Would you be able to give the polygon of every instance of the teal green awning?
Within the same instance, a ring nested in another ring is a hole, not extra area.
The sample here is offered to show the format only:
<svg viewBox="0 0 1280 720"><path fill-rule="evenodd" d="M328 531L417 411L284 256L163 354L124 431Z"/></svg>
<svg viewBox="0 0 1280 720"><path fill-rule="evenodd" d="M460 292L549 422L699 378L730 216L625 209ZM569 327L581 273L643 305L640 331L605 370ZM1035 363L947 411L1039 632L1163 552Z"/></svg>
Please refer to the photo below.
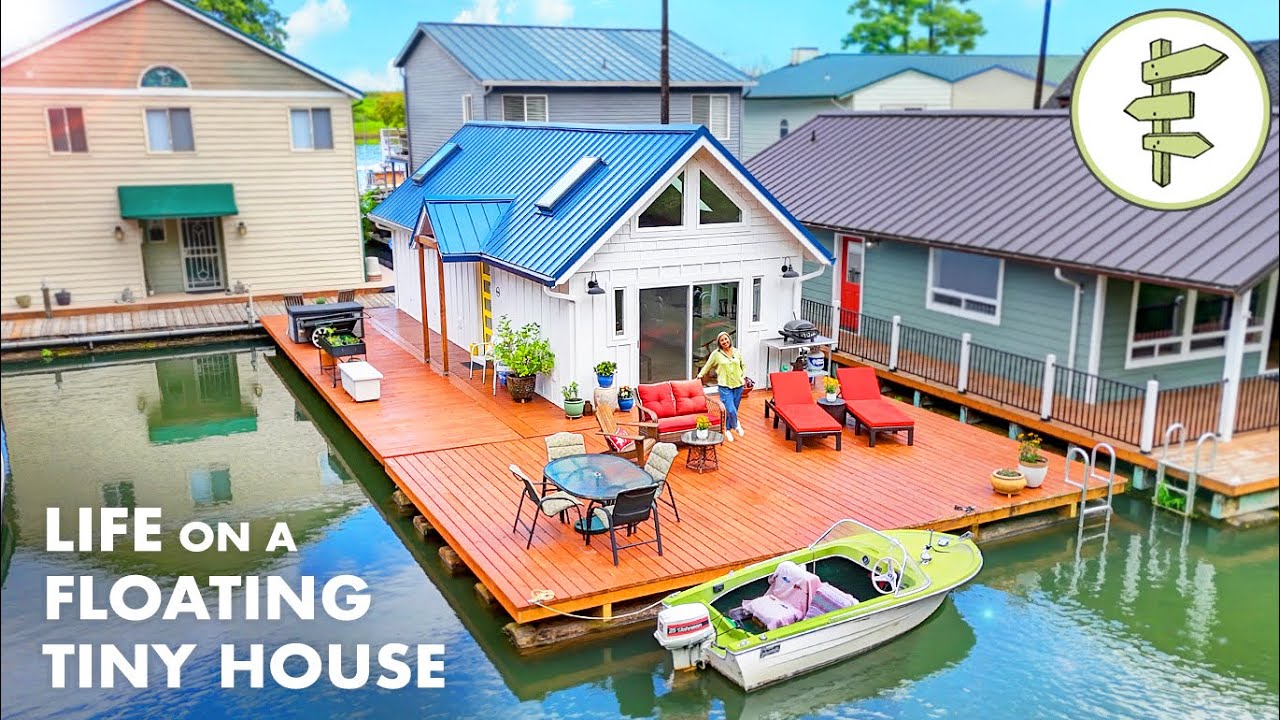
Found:
<svg viewBox="0 0 1280 720"><path fill-rule="evenodd" d="M149 441L153 444L167 444L189 442L209 437L224 436L257 431L257 417L251 416L227 418L202 422L194 422L164 426L152 426L148 428Z"/></svg>
<svg viewBox="0 0 1280 720"><path fill-rule="evenodd" d="M232 184L189 185L118 186L118 195L122 218L127 219L155 219L189 217L215 217L238 214Z"/></svg>

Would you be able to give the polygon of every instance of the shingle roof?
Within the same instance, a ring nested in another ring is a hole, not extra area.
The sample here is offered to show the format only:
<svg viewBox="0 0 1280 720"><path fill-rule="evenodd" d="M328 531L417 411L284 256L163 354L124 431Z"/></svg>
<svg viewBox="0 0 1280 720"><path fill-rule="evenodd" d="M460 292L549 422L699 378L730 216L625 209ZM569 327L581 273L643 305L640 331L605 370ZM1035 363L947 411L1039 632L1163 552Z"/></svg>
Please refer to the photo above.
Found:
<svg viewBox="0 0 1280 720"><path fill-rule="evenodd" d="M421 185L407 180L370 213L371 217L415 231L424 205L446 261L484 260L548 285L560 280L629 209L683 157L703 141L760 193L763 202L773 207L812 251L830 260L830 256L702 125L557 125L518 123L475 122L466 124L449 140L459 148L427 174ZM540 211L534 204L552 185L584 156L599 157L603 163L570 191L551 213Z"/></svg>
<svg viewBox="0 0 1280 720"><path fill-rule="evenodd" d="M863 87L906 71L912 70L950 82L954 82L997 67L1034 80L1038 62L1038 55L935 55L915 54L893 55L855 54L824 54L804 62L779 68L759 77L756 86L750 90L748 97L755 99L799 97L843 97ZM1081 58L1077 55L1052 55L1046 57L1045 80L1047 84L1057 84Z"/></svg>
<svg viewBox="0 0 1280 720"><path fill-rule="evenodd" d="M750 160L748 168L804 223L956 248L1084 270L1212 289L1243 290L1280 264L1280 154L1277 149L1278 122L1274 112L1264 153L1250 175L1231 193L1211 204L1186 211L1156 211L1133 205L1115 196L1090 173L1077 152L1066 110L822 114Z"/></svg>
<svg viewBox="0 0 1280 720"><path fill-rule="evenodd" d="M659 81L660 31L644 29L612 29L447 23L420 23L394 63L400 67L424 33L432 38L480 82L498 84L600 84L657 86ZM753 82L745 73L675 33L669 33L669 74L672 85L748 86Z"/></svg>

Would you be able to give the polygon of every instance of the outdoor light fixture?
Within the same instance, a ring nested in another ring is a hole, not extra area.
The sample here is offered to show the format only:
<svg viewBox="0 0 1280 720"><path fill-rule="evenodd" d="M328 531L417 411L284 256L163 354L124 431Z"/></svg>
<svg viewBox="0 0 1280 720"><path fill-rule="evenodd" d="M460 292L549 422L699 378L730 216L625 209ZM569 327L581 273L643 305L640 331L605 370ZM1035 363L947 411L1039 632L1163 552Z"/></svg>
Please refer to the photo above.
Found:
<svg viewBox="0 0 1280 720"><path fill-rule="evenodd" d="M125 234L123 229L120 225L116 225L114 228L113 234L116 241L123 242L125 238Z"/></svg>
<svg viewBox="0 0 1280 720"><path fill-rule="evenodd" d="M799 273L792 266L789 257L787 259L782 267L782 277L785 279L793 279L799 277Z"/></svg>
<svg viewBox="0 0 1280 720"><path fill-rule="evenodd" d="M596 296L605 294L605 290L601 287L596 279L595 273L593 271L591 278L587 284L587 294L589 295Z"/></svg>
<svg viewBox="0 0 1280 720"><path fill-rule="evenodd" d="M241 237L246 237L248 230L246 224L242 221L240 221L237 226L237 234Z"/></svg>

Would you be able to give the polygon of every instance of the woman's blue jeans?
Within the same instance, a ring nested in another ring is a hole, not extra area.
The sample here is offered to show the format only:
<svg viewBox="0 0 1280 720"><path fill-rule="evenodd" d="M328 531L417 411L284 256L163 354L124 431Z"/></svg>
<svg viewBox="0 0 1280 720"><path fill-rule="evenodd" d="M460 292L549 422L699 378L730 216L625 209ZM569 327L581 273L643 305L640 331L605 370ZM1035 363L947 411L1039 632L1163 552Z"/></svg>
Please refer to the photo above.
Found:
<svg viewBox="0 0 1280 720"><path fill-rule="evenodd" d="M722 385L718 387L720 401L724 407L725 411L725 422L723 431L726 432L739 426L738 413L738 408L742 398L743 386L739 386L735 388L728 388Z"/></svg>

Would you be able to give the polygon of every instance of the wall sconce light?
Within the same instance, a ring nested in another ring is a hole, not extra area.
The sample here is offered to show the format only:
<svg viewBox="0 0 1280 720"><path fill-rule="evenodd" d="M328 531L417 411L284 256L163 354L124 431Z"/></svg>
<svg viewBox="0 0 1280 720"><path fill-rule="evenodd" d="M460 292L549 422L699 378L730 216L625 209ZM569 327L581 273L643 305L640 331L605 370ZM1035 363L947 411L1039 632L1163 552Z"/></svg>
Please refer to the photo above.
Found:
<svg viewBox="0 0 1280 720"><path fill-rule="evenodd" d="M785 279L793 279L799 277L799 273L794 269L789 258L787 258L782 267L782 277Z"/></svg>
<svg viewBox="0 0 1280 720"><path fill-rule="evenodd" d="M113 235L116 241L121 242L125 241L125 234L123 228L119 224L114 227Z"/></svg>
<svg viewBox="0 0 1280 720"><path fill-rule="evenodd" d="M596 296L605 294L605 290L601 287L596 279L595 273L593 271L591 278L587 284L587 295Z"/></svg>
<svg viewBox="0 0 1280 720"><path fill-rule="evenodd" d="M877 247L879 243L876 240L868 239L863 242L864 249L873 249Z"/></svg>
<svg viewBox="0 0 1280 720"><path fill-rule="evenodd" d="M242 221L240 221L237 226L236 230L239 237L243 237L247 236L248 230L246 224Z"/></svg>

